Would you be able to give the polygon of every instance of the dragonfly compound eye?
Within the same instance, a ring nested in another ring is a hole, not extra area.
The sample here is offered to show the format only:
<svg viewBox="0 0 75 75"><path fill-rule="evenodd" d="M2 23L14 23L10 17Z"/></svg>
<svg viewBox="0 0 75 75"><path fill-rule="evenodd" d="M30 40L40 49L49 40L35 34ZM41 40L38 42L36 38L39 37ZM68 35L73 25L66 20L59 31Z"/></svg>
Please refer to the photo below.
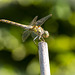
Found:
<svg viewBox="0 0 75 75"><path fill-rule="evenodd" d="M49 32L48 31L44 31L43 37L46 38L50 37L49 36Z"/></svg>

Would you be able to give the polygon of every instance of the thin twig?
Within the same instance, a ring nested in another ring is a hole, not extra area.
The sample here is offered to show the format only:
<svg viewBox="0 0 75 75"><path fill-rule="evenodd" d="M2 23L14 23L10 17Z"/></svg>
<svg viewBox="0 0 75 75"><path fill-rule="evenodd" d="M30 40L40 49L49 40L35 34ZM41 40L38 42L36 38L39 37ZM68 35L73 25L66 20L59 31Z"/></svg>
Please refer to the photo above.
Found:
<svg viewBox="0 0 75 75"><path fill-rule="evenodd" d="M48 50L48 46L46 42L39 42L38 47L39 45L39 57L40 67L41 75L50 75L50 68L49 61Z"/></svg>

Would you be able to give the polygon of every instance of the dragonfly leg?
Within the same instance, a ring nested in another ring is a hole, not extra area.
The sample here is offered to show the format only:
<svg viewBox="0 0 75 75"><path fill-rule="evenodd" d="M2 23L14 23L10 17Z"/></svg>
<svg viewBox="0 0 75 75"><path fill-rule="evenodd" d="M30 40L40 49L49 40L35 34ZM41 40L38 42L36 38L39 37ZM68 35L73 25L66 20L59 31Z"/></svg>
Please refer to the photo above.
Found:
<svg viewBox="0 0 75 75"><path fill-rule="evenodd" d="M45 40L42 36L42 40L45 41Z"/></svg>
<svg viewBox="0 0 75 75"><path fill-rule="evenodd" d="M41 40L41 36L39 36L39 40Z"/></svg>
<svg viewBox="0 0 75 75"><path fill-rule="evenodd" d="M36 46L36 42L35 41L38 37L37 35L33 40L33 41Z"/></svg>
<svg viewBox="0 0 75 75"><path fill-rule="evenodd" d="M42 40L43 38L43 36L42 38L40 34L39 39L40 41L44 41Z"/></svg>

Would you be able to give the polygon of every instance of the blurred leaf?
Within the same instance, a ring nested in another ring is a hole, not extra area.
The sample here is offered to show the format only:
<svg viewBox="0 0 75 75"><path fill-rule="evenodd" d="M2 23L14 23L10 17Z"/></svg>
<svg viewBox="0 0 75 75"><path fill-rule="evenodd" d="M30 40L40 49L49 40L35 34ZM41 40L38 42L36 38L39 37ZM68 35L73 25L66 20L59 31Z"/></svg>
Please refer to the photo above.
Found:
<svg viewBox="0 0 75 75"><path fill-rule="evenodd" d="M30 64L28 66L26 70L27 75L39 75L40 71L40 67L39 62L35 59L33 60L32 60Z"/></svg>
<svg viewBox="0 0 75 75"><path fill-rule="evenodd" d="M75 13L72 13L70 17L69 16L69 21L71 25L75 26Z"/></svg>
<svg viewBox="0 0 75 75"><path fill-rule="evenodd" d="M20 74L16 73L15 68L9 65L5 65L1 68L0 69L0 75L18 75Z"/></svg>

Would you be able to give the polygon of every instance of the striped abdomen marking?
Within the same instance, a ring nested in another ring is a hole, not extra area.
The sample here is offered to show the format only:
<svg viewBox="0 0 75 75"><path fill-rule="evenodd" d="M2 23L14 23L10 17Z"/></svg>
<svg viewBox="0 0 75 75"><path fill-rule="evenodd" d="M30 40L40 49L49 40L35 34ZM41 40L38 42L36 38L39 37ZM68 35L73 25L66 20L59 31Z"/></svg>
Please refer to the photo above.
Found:
<svg viewBox="0 0 75 75"><path fill-rule="evenodd" d="M27 27L27 26L22 24L11 21L3 19L0 19L1 22L9 23L10 24L22 27L25 28L23 27Z"/></svg>

